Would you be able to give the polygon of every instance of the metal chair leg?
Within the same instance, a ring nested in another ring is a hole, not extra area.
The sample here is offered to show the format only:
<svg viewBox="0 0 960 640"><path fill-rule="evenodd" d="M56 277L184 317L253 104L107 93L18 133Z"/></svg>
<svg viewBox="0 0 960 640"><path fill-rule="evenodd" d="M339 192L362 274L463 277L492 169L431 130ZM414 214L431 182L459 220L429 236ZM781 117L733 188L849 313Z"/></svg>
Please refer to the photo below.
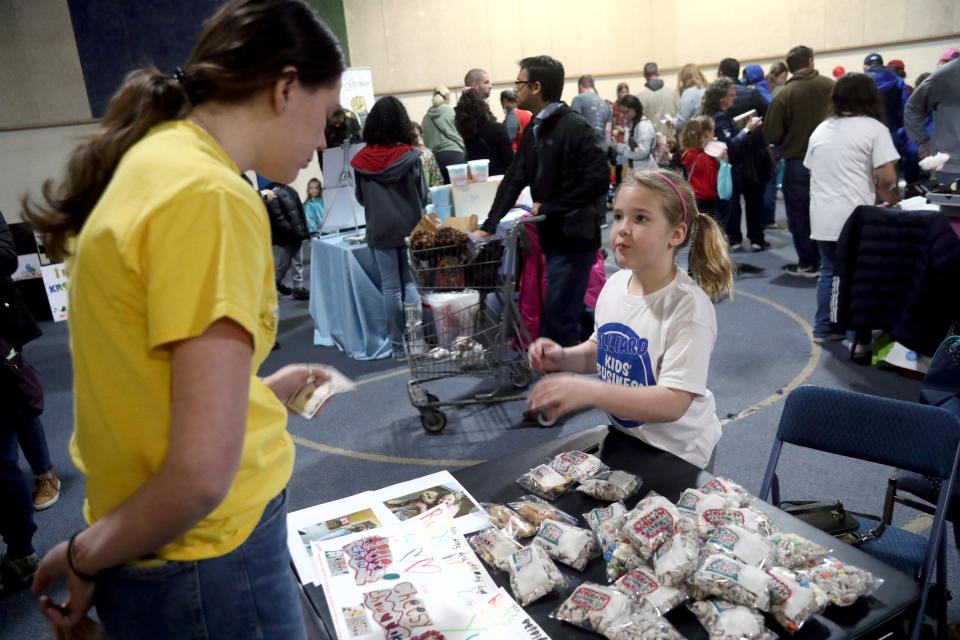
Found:
<svg viewBox="0 0 960 640"><path fill-rule="evenodd" d="M882 518L882 522L887 525L891 525L894 506L894 499L896 495L897 481L897 471L888 480L888 485L885 497Z"/></svg>
<svg viewBox="0 0 960 640"><path fill-rule="evenodd" d="M941 536L937 551L937 590L938 594L937 611L937 636L938 640L947 640L948 634L947 612L948 600L948 591L945 536Z"/></svg>

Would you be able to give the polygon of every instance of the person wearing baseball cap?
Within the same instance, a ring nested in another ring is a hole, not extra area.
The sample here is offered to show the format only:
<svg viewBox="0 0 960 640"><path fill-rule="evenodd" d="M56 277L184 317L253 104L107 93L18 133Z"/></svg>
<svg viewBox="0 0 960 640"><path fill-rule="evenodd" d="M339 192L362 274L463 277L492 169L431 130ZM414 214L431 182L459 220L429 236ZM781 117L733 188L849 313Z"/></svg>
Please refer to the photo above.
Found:
<svg viewBox="0 0 960 640"><path fill-rule="evenodd" d="M874 80L882 97L884 108L884 121L893 136L903 125L903 117L904 107L910 95L902 78L885 66L881 54L873 52L867 55L864 59L863 71Z"/></svg>
<svg viewBox="0 0 960 640"><path fill-rule="evenodd" d="M913 91L913 87L908 84L906 80L905 63L899 59L893 59L888 62L886 66L896 75L904 80L909 96Z"/></svg>
<svg viewBox="0 0 960 640"><path fill-rule="evenodd" d="M955 59L960 58L960 49L952 47L945 50L941 55L938 62L938 67L943 65Z"/></svg>

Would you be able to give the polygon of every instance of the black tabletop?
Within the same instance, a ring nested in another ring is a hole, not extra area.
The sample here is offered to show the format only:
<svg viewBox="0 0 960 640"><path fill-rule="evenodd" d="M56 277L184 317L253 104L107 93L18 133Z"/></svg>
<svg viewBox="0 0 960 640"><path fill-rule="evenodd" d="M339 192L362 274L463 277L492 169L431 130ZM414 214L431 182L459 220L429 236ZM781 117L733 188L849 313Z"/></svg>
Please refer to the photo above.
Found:
<svg viewBox="0 0 960 640"><path fill-rule="evenodd" d="M672 501L676 501L684 489L701 486L713 476L675 456L644 444L615 430L598 427L593 429L458 471L453 475L479 501L504 503L527 492L514 482L521 474L560 452L577 449L595 454L611 467L632 472L643 476L643 485L638 493L626 501L627 508L631 508L652 489ZM885 582L871 597L863 598L849 608L830 607L824 614L809 621L793 638L800 640L814 640L848 638L879 638L914 607L919 598L919 590L912 578L841 542L764 502L757 501L755 508L767 513L782 530L796 533L834 550L833 555L842 561L868 570ZM548 615L562 603L562 596L551 595L524 608L552 638L596 638L596 635L550 619ZM333 628L321 589L308 584L303 590L309 605L305 608L313 637L322 637L320 629L329 634ZM553 505L579 518L583 527L582 514L605 504L574 490L557 499ZM706 640L707 634L689 611L682 606L666 617L687 638ZM585 581L607 584L602 559L593 559L583 573L558 564L572 586ZM490 570L496 583L509 589L509 581L505 573ZM782 638L790 637L768 616L768 625ZM748 490L755 491L761 483L759 477L755 486L746 486Z"/></svg>

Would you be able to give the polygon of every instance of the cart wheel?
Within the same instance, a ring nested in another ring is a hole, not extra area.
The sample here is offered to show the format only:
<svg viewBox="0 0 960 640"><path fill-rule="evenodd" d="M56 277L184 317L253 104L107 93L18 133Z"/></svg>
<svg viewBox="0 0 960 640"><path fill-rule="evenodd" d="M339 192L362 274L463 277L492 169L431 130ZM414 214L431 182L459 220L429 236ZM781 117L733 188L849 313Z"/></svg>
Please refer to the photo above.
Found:
<svg viewBox="0 0 960 640"><path fill-rule="evenodd" d="M421 422L424 429L432 433L439 433L445 428L447 420L446 415L441 411L430 409L421 411Z"/></svg>
<svg viewBox="0 0 960 640"><path fill-rule="evenodd" d="M548 418L546 414L538 413L537 418L538 424L542 427L552 427L557 424L558 418Z"/></svg>
<svg viewBox="0 0 960 640"><path fill-rule="evenodd" d="M533 377L532 372L524 366L516 366L518 367L511 368L509 376L510 382L516 389L523 389L527 387L531 384Z"/></svg>

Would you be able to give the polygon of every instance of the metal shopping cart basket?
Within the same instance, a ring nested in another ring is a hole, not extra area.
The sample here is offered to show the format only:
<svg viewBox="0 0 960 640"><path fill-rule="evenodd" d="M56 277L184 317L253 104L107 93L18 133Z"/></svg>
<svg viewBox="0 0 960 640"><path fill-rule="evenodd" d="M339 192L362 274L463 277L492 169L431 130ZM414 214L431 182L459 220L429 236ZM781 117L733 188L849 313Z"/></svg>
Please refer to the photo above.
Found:
<svg viewBox="0 0 960 640"><path fill-rule="evenodd" d="M531 338L521 319L515 298L519 262L518 243L525 225L544 219L540 216L519 218L504 237L492 237L485 241L425 246L413 239L408 252L412 273L422 299L423 314L421 323L408 317L404 338L411 376L408 387L411 403L420 413L422 425L429 432L441 432L448 421L443 408L511 401L525 398L525 393L500 393L508 385L515 390L526 389L534 379L525 354ZM497 384L493 391L459 399L442 400L428 390L426 385L454 377L493 378ZM441 242L447 238L458 237L456 233L438 236Z"/></svg>

